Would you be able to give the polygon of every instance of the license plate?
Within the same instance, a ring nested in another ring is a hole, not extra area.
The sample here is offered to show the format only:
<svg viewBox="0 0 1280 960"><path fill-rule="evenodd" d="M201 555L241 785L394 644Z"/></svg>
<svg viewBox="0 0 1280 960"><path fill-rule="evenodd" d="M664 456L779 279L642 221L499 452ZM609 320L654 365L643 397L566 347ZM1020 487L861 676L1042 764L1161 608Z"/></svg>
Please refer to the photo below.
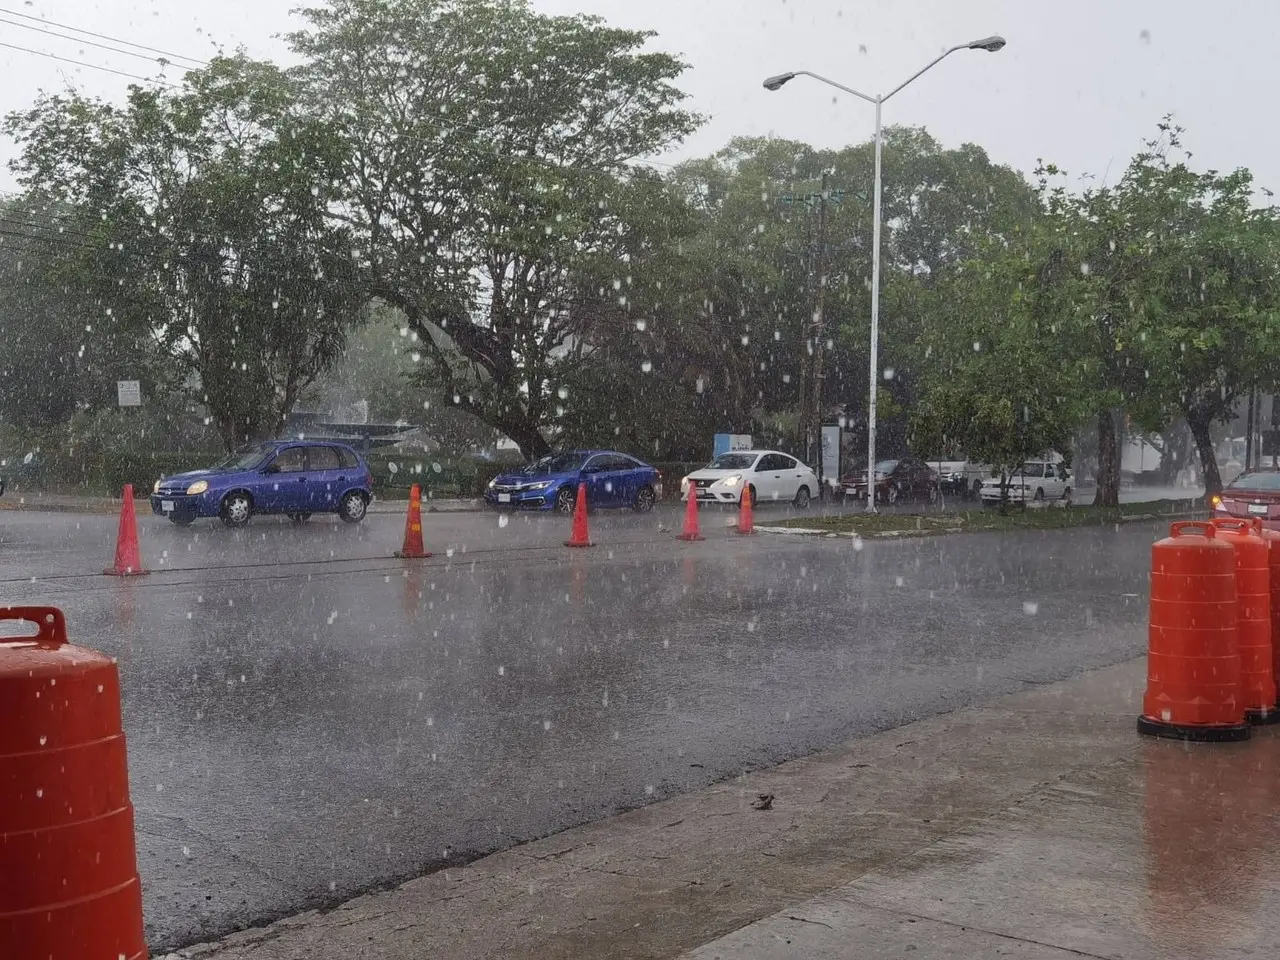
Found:
<svg viewBox="0 0 1280 960"><path fill-rule="evenodd" d="M175 508L175 502L171 500L164 500L161 502L162 512L173 512Z"/></svg>
<svg viewBox="0 0 1280 960"><path fill-rule="evenodd" d="M498 496L498 503L511 503L511 494L507 493L499 493Z"/></svg>
<svg viewBox="0 0 1280 960"><path fill-rule="evenodd" d="M1248 511L1253 514L1260 514L1265 515L1268 511L1268 506L1265 504L1250 504L1248 507Z"/></svg>

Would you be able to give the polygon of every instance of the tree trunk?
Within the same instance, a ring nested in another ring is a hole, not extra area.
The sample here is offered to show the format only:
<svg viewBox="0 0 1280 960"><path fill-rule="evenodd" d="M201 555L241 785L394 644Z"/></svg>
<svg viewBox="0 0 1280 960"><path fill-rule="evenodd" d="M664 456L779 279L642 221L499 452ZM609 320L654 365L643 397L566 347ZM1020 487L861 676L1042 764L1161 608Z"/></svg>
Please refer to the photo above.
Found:
<svg viewBox="0 0 1280 960"><path fill-rule="evenodd" d="M1220 492L1222 488L1222 482L1211 439L1209 418L1193 414L1188 414L1187 421L1195 442L1201 465L1205 488L1205 496L1209 497Z"/></svg>
<svg viewBox="0 0 1280 960"><path fill-rule="evenodd" d="M1119 502L1120 456L1114 417L1112 410L1104 409L1098 413L1097 425L1098 433L1098 472L1094 506L1103 507L1116 507Z"/></svg>
<svg viewBox="0 0 1280 960"><path fill-rule="evenodd" d="M500 430L508 436L519 448L522 455L528 460L536 460L551 453L551 448L536 426L528 422L517 421L498 424Z"/></svg>

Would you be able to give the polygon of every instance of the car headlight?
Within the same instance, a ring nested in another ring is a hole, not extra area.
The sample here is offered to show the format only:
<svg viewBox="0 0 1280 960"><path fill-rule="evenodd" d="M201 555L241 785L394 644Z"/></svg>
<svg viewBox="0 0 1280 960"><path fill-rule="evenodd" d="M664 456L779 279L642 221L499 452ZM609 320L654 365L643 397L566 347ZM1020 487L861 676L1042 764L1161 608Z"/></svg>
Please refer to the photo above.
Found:
<svg viewBox="0 0 1280 960"><path fill-rule="evenodd" d="M732 487L736 486L742 481L742 477L739 474L722 480L725 486Z"/></svg>
<svg viewBox="0 0 1280 960"><path fill-rule="evenodd" d="M186 491L186 495L197 495L205 493L208 489L209 485L207 481L202 480L196 482L188 487Z"/></svg>
<svg viewBox="0 0 1280 960"><path fill-rule="evenodd" d="M546 481L544 482L539 482L527 485L524 489L531 491L537 491L545 489L551 485L551 481Z"/></svg>
<svg viewBox="0 0 1280 960"><path fill-rule="evenodd" d="M688 476L682 478L680 484L680 488L682 492L687 491L690 484L690 481Z"/></svg>
<svg viewBox="0 0 1280 960"><path fill-rule="evenodd" d="M497 483L497 478L495 477L489 481L487 487L491 490L496 487Z"/></svg>
<svg viewBox="0 0 1280 960"><path fill-rule="evenodd" d="M153 487L153 493L159 494L160 489L161 485L161 481L157 480Z"/></svg>

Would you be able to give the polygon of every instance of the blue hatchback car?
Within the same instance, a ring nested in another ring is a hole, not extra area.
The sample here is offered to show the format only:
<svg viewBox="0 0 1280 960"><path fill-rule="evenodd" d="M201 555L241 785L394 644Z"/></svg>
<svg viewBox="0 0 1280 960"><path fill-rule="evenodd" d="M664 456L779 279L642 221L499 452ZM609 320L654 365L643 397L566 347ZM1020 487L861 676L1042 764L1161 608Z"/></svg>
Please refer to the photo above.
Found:
<svg viewBox="0 0 1280 960"><path fill-rule="evenodd" d="M484 494L486 504L499 508L553 510L566 514L574 511L579 483L586 484L588 505L593 508L629 507L639 512L648 512L662 496L662 477L657 469L625 454L612 451L588 451L565 451L545 457L519 470L503 474L492 480Z"/></svg>
<svg viewBox="0 0 1280 960"><path fill-rule="evenodd" d="M372 497L372 475L367 465L355 450L344 444L325 441L272 441L248 447L231 455L209 468L166 477L156 482L151 499L153 513L166 517L178 525L188 525L198 518L221 518L226 526L244 526L254 514L282 514L302 523L316 513L337 513L344 522L357 523L363 520Z"/></svg>

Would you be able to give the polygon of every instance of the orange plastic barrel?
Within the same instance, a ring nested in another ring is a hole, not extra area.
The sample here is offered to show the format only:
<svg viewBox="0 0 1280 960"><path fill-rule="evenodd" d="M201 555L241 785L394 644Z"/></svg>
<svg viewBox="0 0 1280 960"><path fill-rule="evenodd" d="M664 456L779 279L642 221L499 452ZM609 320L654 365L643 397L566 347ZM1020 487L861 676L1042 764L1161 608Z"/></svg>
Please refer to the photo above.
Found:
<svg viewBox="0 0 1280 960"><path fill-rule="evenodd" d="M1137 729L1150 736L1197 741L1232 741L1248 739L1250 733L1241 696L1241 671L1237 635L1236 553L1209 522L1185 521L1172 524L1169 537L1154 544L1152 550L1147 689Z"/></svg>
<svg viewBox="0 0 1280 960"><path fill-rule="evenodd" d="M1272 638L1270 545L1249 520L1238 518L1216 518L1211 521L1222 539L1235 548L1238 610L1238 642L1241 667L1241 692L1247 720L1254 724L1273 723L1280 719L1276 710L1277 692L1275 681Z"/></svg>
<svg viewBox="0 0 1280 960"><path fill-rule="evenodd" d="M129 798L125 742L122 731L118 674L114 660L94 651L68 644L62 611L51 607L0 608L0 621L27 621L38 626L37 636L0 638L0 958L6 960L137 960L146 956L134 842L133 810Z"/></svg>
<svg viewBox="0 0 1280 960"><path fill-rule="evenodd" d="M1280 532L1263 527L1261 519L1254 517L1255 528L1269 545L1270 588L1272 624L1272 651L1273 677L1277 684L1277 713L1280 714Z"/></svg>

